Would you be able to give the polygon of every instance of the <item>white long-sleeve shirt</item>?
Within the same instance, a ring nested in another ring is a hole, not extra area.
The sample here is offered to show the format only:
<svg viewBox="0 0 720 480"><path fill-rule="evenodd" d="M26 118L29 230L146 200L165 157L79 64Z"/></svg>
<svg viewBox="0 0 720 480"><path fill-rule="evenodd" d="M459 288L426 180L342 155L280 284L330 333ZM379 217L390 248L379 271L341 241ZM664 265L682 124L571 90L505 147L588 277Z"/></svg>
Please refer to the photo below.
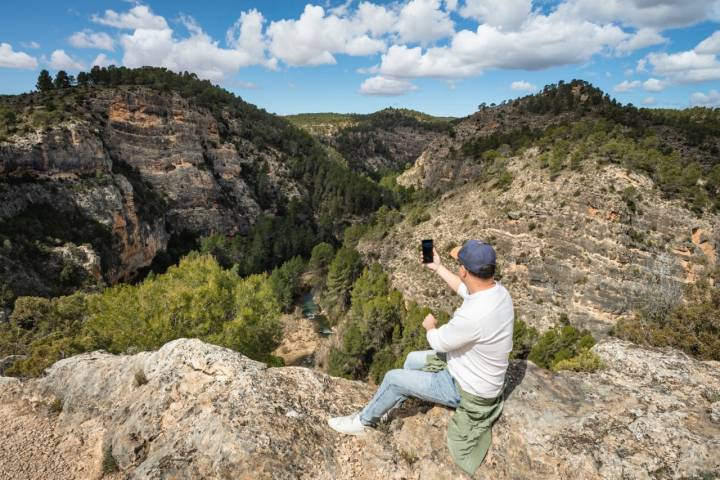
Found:
<svg viewBox="0 0 720 480"><path fill-rule="evenodd" d="M469 393L486 398L497 397L503 386L508 365L508 356L512 349L514 314L512 299L508 291L497 281L494 287L471 294L462 282L457 292L464 300L462 305L455 311L453 317L446 325L427 331L427 339L431 348L437 352L446 352L449 373L456 379L461 388Z"/></svg>

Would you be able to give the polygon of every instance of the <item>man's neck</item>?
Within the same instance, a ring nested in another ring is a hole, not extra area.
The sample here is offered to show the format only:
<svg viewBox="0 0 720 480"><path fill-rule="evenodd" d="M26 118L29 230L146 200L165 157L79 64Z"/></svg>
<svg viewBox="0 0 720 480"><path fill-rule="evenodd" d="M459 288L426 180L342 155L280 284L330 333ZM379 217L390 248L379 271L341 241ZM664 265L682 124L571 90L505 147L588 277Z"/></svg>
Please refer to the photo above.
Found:
<svg viewBox="0 0 720 480"><path fill-rule="evenodd" d="M467 281L466 285L468 289L468 294L473 294L480 291L487 290L497 285L494 279L479 279L475 280Z"/></svg>

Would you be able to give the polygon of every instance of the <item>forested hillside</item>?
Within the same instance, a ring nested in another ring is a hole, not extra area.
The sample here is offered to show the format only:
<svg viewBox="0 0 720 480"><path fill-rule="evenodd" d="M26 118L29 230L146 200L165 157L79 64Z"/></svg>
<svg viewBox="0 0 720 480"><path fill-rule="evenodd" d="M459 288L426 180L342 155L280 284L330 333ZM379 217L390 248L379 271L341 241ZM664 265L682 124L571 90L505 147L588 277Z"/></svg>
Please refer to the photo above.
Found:
<svg viewBox="0 0 720 480"><path fill-rule="evenodd" d="M368 115L323 113L294 115L285 117L299 127L311 133L322 142L339 153L352 169L368 173L371 177L379 179L384 175L401 171L409 167L430 142L443 136L452 134L452 124L455 119L447 117L435 117L412 110L388 108Z"/></svg>
<svg viewBox="0 0 720 480"><path fill-rule="evenodd" d="M281 317L292 312L303 293L311 291L334 333L316 355L316 364L336 375L379 381L388 369L400 366L407 352L427 347L420 321L431 310L443 321L458 301L415 260L420 238L434 238L442 254L467 238L484 238L495 245L501 259L498 277L511 290L517 306L514 358L529 358L542 368L593 371L603 366L590 347L609 332L640 343L675 346L701 358L717 358L718 335L712 311L717 311L718 187L718 110L652 111L621 105L584 81L548 86L543 92L496 106L480 105L478 113L459 121L422 117L407 111L387 110L368 116L331 118L342 124L324 144L302 130L196 78L156 69L94 69L74 86L55 87L23 96L2 98L7 138L3 144L3 184L3 244L4 294L8 306L21 294L0 335L1 355L20 355L3 368L15 375L37 375L59 358L99 348L114 352L154 349L175 338L189 336L237 349L252 358L275 364L281 361L272 354L282 338ZM393 136L399 131L432 132L433 138L398 184L392 168L372 170L366 139ZM322 115L293 117L295 123L325 121ZM166 267L193 249L197 250L166 272Z"/></svg>
<svg viewBox="0 0 720 480"><path fill-rule="evenodd" d="M66 76L50 83L39 81L37 93L0 97L0 290L4 304L9 306L17 295L53 296L137 278L150 269L161 271L192 249L199 247L201 238L217 234L213 241L234 256L242 275L264 271L295 255L307 255L318 241L334 241L348 222L366 215L381 205L397 205L394 193L329 155L316 139L279 117L274 116L189 73L177 74L160 68L95 68L72 83Z"/></svg>

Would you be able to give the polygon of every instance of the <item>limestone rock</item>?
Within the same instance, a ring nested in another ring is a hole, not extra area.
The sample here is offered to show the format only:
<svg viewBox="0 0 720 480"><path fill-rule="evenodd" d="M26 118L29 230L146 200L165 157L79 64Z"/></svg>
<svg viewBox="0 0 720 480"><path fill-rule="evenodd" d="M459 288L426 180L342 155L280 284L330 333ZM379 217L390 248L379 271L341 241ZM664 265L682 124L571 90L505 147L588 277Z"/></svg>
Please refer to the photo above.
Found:
<svg viewBox="0 0 720 480"><path fill-rule="evenodd" d="M74 282L101 285L130 280L153 262L157 254L165 250L173 234L205 235L213 232L231 235L246 232L261 212L273 213L279 203L307 193L290 175L286 156L271 148L261 150L243 137L242 119L228 119L229 130L221 137L217 119L208 111L198 107L176 93L163 93L140 86L133 89L94 89L84 92L82 111L77 117L37 131L21 131L0 144L0 224L25 225L21 218L38 219L37 210L47 211L52 218L63 218L76 240L43 238L43 267L29 267L30 262L16 258L17 245L0 246L0 278L12 286L14 295L54 296L70 293L58 279L64 266L70 262L85 272L88 282ZM267 166L267 188L263 208L259 205L250 180L262 166ZM38 234L36 227L32 232L18 232L19 237ZM81 255L69 255L70 250L84 250Z"/></svg>
<svg viewBox="0 0 720 480"><path fill-rule="evenodd" d="M603 336L621 317L630 315L645 302L653 302L659 297L680 294L684 286L712 271L718 263L717 247L720 243L720 214L707 212L698 218L683 201L664 198L648 177L611 165L600 165L591 173L565 170L552 182L545 172L533 166L537 152L529 150L524 155L510 158L507 167L515 179L504 192L476 182L451 189L426 210L431 219L414 226L408 219L393 226L382 239L361 241L358 248L368 260L377 260L389 274L393 284L409 300L451 313L461 300L417 261L421 239L433 238L441 256L451 269L454 263L447 254L451 248L470 238L483 239L492 244L497 251L500 280L512 294L519 317L542 330L552 326L565 313L573 325L589 329L597 336ZM632 186L643 196L635 212L630 212L620 192ZM615 185L614 192L607 192L607 185Z"/></svg>
<svg viewBox="0 0 720 480"><path fill-rule="evenodd" d="M410 401L392 415L389 423L361 438L340 436L326 426L327 416L349 414L366 404L375 388L362 383L335 378L301 367L268 368L233 351L194 340L181 339L168 343L158 351L118 357L97 351L63 360L51 367L44 378L23 381L0 377L0 466L6 478L46 478L46 465L53 465L54 478L99 478L103 451L109 446L124 478L345 479L448 479L467 478L451 461L445 446L446 426L452 412L446 408ZM552 373L525 362L512 362L505 411L494 429L494 441L487 459L474 478L490 479L601 478L684 478L720 475L720 425L713 420L720 388L718 362L700 362L673 351L646 350L619 340L603 341L594 348L609 367L596 374ZM137 384L135 373L143 371L148 383ZM49 411L46 404L61 405L60 413ZM27 437L28 431L47 433L34 439Z"/></svg>

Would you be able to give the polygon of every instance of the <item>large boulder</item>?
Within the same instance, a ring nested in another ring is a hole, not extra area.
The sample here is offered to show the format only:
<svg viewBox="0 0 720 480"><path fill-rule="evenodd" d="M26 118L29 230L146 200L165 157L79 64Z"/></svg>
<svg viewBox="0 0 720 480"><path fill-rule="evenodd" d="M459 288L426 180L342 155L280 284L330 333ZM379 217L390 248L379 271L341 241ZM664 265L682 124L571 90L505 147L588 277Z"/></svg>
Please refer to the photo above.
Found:
<svg viewBox="0 0 720 480"><path fill-rule="evenodd" d="M121 357L97 351L56 362L41 379L23 380L0 378L0 478L99 478L114 459L119 469L116 478L351 479L454 479L467 477L451 461L445 445L445 433L452 410L411 401L391 416L391 421L363 438L341 436L325 425L327 416L347 414L361 408L371 397L375 388L361 382L339 379L302 367L268 368L233 351L194 340L181 339L168 343L158 351ZM474 478L687 478L720 475L719 371L717 362L700 362L673 351L648 350L617 340L605 340L594 348L608 367L597 374L552 373L525 362L512 362L504 414L494 428L494 442L484 464Z"/></svg>

